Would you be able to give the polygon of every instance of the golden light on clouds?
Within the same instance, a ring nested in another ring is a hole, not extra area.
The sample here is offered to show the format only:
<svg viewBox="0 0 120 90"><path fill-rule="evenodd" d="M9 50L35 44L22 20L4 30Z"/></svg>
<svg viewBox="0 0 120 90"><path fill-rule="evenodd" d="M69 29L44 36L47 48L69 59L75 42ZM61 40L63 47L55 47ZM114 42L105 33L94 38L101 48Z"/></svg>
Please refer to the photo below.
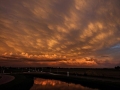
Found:
<svg viewBox="0 0 120 90"><path fill-rule="evenodd" d="M22 66L26 65L41 66L50 66L52 65L66 67L64 66L71 67L112 67L119 64L120 59L119 55L120 45L120 9L119 11L120 5L120 0L39 0L41 1L33 0L13 0L11 3L11 0L0 0L0 65L7 65L11 66L12 65L16 66L18 65ZM89 60L83 59L87 57L91 58L95 60Z"/></svg>

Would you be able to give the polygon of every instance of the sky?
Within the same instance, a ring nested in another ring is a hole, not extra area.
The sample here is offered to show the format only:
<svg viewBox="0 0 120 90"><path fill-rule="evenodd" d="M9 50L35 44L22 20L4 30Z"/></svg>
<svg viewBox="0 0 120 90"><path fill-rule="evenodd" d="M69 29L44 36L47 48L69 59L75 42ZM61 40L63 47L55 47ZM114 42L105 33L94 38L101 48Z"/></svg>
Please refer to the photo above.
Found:
<svg viewBox="0 0 120 90"><path fill-rule="evenodd" d="M3 66L40 66L63 67L89 67L93 68L100 67L102 68L107 67L114 67L120 64L120 0L0 0L0 65Z"/></svg>

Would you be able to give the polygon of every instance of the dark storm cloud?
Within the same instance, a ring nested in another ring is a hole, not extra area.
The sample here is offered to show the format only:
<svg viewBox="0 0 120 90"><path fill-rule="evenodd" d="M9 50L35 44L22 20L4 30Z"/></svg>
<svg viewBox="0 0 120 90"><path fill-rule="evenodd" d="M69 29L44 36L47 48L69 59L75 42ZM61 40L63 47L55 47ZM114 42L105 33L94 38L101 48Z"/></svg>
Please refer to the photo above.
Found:
<svg viewBox="0 0 120 90"><path fill-rule="evenodd" d="M68 60L71 62L76 65L76 62L79 67L79 63L83 60L80 59L88 57L91 58L96 58L95 63L97 63L101 62L106 63L106 61L112 62L116 62L115 63L119 61L119 54L118 50L110 49L113 47L120 44L120 10L119 11L120 5L120 1L118 0L38 0L4 0L0 0L0 52L1 54L6 53L15 53L19 54L23 53L27 53L30 54L26 56L33 55L48 54L65 55L69 58L75 58L79 59L81 60L76 60L74 61ZM108 57L100 57L102 56L110 56ZM86 61L83 59L84 63Z"/></svg>

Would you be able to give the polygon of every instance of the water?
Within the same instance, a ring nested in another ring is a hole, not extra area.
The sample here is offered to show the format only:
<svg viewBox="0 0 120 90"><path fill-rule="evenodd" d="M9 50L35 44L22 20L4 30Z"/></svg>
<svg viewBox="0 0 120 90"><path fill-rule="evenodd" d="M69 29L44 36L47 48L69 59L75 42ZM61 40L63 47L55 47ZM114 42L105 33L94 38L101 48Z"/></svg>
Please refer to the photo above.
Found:
<svg viewBox="0 0 120 90"><path fill-rule="evenodd" d="M97 90L99 89L94 89L82 86L83 85L78 84L68 83L57 80L46 79L38 78L34 78L34 85L32 86L30 90Z"/></svg>

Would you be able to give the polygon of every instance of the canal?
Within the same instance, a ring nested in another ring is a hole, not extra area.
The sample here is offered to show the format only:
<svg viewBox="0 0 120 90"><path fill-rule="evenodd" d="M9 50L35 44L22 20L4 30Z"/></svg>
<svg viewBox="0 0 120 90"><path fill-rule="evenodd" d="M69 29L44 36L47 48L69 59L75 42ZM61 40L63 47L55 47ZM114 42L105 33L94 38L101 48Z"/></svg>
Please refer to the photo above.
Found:
<svg viewBox="0 0 120 90"><path fill-rule="evenodd" d="M32 87L31 86L30 90L98 90L100 89L95 89L83 86L80 84L68 83L58 80L47 79L39 78L34 78L34 83Z"/></svg>

